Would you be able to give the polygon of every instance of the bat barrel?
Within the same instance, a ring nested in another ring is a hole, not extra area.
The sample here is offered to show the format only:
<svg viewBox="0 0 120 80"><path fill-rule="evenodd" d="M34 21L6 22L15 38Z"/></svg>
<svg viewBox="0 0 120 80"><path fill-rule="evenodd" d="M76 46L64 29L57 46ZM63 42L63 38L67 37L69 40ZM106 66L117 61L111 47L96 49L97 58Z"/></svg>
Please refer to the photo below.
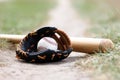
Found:
<svg viewBox="0 0 120 80"><path fill-rule="evenodd" d="M114 44L113 43L110 39L106 39L92 38L82 38L70 37L72 45L74 51L88 53L102 52L106 52L109 51L109 50L114 48Z"/></svg>

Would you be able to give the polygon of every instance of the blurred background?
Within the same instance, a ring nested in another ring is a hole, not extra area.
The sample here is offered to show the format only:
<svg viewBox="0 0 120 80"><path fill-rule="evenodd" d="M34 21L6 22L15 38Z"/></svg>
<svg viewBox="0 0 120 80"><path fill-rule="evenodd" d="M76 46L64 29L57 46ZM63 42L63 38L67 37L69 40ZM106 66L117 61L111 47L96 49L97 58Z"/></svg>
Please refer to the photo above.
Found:
<svg viewBox="0 0 120 80"><path fill-rule="evenodd" d="M30 30L34 30L37 28L35 27L41 26L47 22L50 18L49 14L50 10L51 10L56 7L59 1L57 0L0 0L0 33L10 33L23 34L29 32ZM119 29L119 20L120 10L119 1L107 0L102 0L98 1L94 0L70 0L72 5L72 6L83 20L85 19L89 20L90 24L93 27L90 27L90 31L92 28L92 33L94 32L99 34L99 37L106 37L111 38L111 34L112 35L116 34L117 37L119 37L118 32L117 34L116 28ZM92 34L93 37L96 37L97 35ZM24 30L26 31L23 31ZM104 32L101 32L102 31Z"/></svg>
<svg viewBox="0 0 120 80"><path fill-rule="evenodd" d="M0 0L0 33L14 33L19 34L23 33L23 34L28 31L35 29L36 29L36 25L37 27L43 24L43 22L45 22L48 18L48 12L53 6L54 8L55 3L54 2L56 1L52 0Z"/></svg>

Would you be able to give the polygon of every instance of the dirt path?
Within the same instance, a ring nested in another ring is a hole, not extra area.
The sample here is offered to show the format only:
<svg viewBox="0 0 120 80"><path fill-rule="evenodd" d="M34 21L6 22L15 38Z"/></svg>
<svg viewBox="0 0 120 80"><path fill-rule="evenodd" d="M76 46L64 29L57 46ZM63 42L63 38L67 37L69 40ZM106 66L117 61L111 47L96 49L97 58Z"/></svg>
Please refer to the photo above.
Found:
<svg viewBox="0 0 120 80"><path fill-rule="evenodd" d="M58 62L42 64L31 64L23 62L19 62L15 57L15 52L11 51L5 52L7 51L0 51L0 80L89 80L89 76L83 71L78 70L75 66L74 68L75 62L75 61L81 58L80 54L73 52L72 53L68 58L62 61ZM83 36L87 25L81 20L79 18L77 15L77 14L72 8L70 2L70 0L58 0L58 6L50 12L51 19L50 20L45 26L49 26L47 25L58 27L60 29L64 30L68 35L73 36Z"/></svg>
<svg viewBox="0 0 120 80"><path fill-rule="evenodd" d="M58 6L50 12L51 19L50 20L46 25L49 25L57 27L63 30L70 36L83 36L86 29L86 26L88 26L85 21L81 20L80 20L79 16L75 11L71 5L70 0L58 0Z"/></svg>

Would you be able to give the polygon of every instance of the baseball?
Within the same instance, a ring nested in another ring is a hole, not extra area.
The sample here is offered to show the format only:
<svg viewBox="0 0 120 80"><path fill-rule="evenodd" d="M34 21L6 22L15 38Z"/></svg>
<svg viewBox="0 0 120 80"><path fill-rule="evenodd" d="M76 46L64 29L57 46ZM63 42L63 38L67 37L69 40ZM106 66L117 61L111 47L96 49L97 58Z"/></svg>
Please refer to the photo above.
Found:
<svg viewBox="0 0 120 80"><path fill-rule="evenodd" d="M38 43L38 46L37 47L38 51L44 50L48 49L57 50L57 43L53 38L47 37L42 38Z"/></svg>

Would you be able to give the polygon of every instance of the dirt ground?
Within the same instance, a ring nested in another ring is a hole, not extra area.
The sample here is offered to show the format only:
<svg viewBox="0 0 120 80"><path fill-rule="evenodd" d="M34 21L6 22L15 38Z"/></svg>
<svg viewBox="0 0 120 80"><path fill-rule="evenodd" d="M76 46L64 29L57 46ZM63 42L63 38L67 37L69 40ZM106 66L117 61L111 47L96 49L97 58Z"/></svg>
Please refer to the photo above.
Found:
<svg viewBox="0 0 120 80"><path fill-rule="evenodd" d="M32 64L18 61L15 57L15 50L9 50L3 51L5 50L0 50L0 80L35 80L90 80L88 72L83 71L75 67L75 63L78 59L83 58L86 54L76 52L72 52L70 56L66 59L62 61L58 62L47 63L41 64ZM52 10L50 12L50 20L42 26L54 26L60 29L65 31L69 36L76 36L83 37L87 27L89 26L85 20L81 20L76 11L71 7L71 3L70 0L58 0L58 6Z"/></svg>

